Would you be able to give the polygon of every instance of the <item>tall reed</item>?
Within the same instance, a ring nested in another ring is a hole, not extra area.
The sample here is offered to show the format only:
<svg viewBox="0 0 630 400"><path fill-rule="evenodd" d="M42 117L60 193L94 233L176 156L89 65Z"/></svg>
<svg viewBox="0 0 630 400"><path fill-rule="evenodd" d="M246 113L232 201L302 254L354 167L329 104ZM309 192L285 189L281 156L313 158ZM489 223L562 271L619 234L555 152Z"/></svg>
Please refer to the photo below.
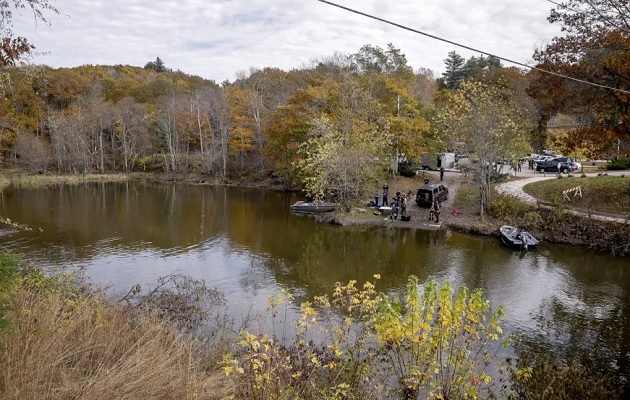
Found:
<svg viewBox="0 0 630 400"><path fill-rule="evenodd" d="M204 348L189 336L177 333L173 326L150 312L138 317L134 310L107 302L93 293L86 292L84 288L73 288L64 283L52 283L41 277L22 277L16 281L11 290L12 305L6 316L11 326L0 333L0 398L15 399L219 399L229 395L228 383L204 352Z"/></svg>

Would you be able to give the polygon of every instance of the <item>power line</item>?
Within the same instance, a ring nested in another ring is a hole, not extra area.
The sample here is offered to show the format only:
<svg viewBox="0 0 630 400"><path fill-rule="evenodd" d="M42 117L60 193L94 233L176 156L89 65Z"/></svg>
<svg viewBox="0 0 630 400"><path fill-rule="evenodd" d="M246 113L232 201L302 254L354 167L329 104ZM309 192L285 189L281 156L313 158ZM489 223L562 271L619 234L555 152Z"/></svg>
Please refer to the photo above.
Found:
<svg viewBox="0 0 630 400"><path fill-rule="evenodd" d="M630 94L630 91L599 84L576 78L550 71L502 57L477 49L446 39L421 31L375 16L365 13L325 0L316 0L318 1L350 12L356 14L382 22L399 28L437 40L478 53L497 58L504 61L530 69L562 78L601 88L627 94Z"/></svg>

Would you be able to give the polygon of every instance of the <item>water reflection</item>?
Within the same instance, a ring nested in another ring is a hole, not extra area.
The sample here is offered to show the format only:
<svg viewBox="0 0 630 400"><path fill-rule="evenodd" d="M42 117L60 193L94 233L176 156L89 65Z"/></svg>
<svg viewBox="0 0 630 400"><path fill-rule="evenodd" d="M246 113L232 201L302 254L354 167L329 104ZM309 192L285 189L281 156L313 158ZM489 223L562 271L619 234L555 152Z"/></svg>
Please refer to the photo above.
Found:
<svg viewBox="0 0 630 400"><path fill-rule="evenodd" d="M228 296L231 311L238 315L254 305L263 307L267 296L280 288L288 288L303 298L329 292L336 281L371 280L374 273L382 274L377 289L390 292L402 290L410 273L423 280L431 276L484 290L493 305L505 306L508 330L524 333L523 343L531 347L545 348L561 357L602 359L601 364L629 377L629 278L626 269L629 261L573 247L543 244L538 253L509 252L495 239L442 231L432 232L381 227L340 227L316 224L311 218L292 215L287 211L296 197L265 190L185 185L163 185L146 182L110 183L38 189L5 190L0 198L0 214L22 224L44 229L40 232L0 227L0 242L3 247L21 251L33 259L50 266L85 265L92 280L123 290L135 283L153 282L159 276L177 272L205 279Z"/></svg>

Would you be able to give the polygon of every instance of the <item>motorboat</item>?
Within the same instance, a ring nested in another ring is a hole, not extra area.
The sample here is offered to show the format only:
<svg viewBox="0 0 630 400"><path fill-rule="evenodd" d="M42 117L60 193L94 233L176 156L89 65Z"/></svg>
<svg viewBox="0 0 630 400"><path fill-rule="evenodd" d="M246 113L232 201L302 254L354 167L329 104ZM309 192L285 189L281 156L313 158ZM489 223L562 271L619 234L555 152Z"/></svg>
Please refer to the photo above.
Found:
<svg viewBox="0 0 630 400"><path fill-rule="evenodd" d="M296 203L290 206L290 210L295 213L310 214L319 214L334 211L336 206L335 203L319 202L313 202L297 201Z"/></svg>
<svg viewBox="0 0 630 400"><path fill-rule="evenodd" d="M538 248L539 241L527 232L512 226L506 225L500 227L500 237L503 244L510 248L522 250L534 250Z"/></svg>

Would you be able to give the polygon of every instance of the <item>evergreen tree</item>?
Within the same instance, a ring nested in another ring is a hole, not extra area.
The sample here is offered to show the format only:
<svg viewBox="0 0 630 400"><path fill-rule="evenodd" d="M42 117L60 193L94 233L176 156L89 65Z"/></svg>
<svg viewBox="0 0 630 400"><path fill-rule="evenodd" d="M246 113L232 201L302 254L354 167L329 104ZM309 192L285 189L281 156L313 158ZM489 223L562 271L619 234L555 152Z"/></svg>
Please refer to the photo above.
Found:
<svg viewBox="0 0 630 400"><path fill-rule="evenodd" d="M146 69L152 69L159 73L164 72L168 70L165 66L164 62L158 57L157 57L155 61L148 62L144 67Z"/></svg>
<svg viewBox="0 0 630 400"><path fill-rule="evenodd" d="M486 73L502 67L500 59L494 56L484 57L482 54L478 57L473 56L467 60L462 69L463 80L475 79L476 80L482 80Z"/></svg>
<svg viewBox="0 0 630 400"><path fill-rule="evenodd" d="M448 57L444 61L446 65L446 71L442 74L445 87L449 89L457 89L460 85L464 78L465 72L465 59L454 51L448 52Z"/></svg>

